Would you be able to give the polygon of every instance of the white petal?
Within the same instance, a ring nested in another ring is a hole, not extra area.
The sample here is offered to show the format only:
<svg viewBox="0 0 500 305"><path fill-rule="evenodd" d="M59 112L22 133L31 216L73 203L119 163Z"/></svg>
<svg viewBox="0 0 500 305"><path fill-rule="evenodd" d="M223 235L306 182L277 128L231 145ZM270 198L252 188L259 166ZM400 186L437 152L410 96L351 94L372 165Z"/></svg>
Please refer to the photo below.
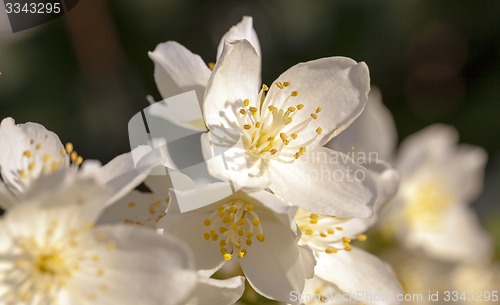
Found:
<svg viewBox="0 0 500 305"><path fill-rule="evenodd" d="M158 235L153 231L125 225L99 227L96 231L96 235L105 235L107 242L112 241L116 245L115 249L105 251L101 258L104 274L100 280L95 275L88 281L89 275L82 275L74 279L74 285L83 290L89 285L94 286L105 284L108 288L103 291L95 288L96 298L94 304L104 305L119 304L133 305L138 304L179 304L187 299L195 287L197 280L197 275L193 269L192 258L188 249L182 242L167 235L162 236Z"/></svg>
<svg viewBox="0 0 500 305"><path fill-rule="evenodd" d="M165 215L165 211L167 207L168 202L155 194L149 193L144 193L134 190L124 197L106 208L100 216L98 222L100 224L124 224L122 223L133 224L149 227L156 230L156 222Z"/></svg>
<svg viewBox="0 0 500 305"><path fill-rule="evenodd" d="M353 247L352 251L344 251L334 254L327 254L323 252L317 253L317 264L315 270L315 274L319 277L336 285L342 290L355 296L359 296L358 301L364 304L373 305L380 305L399 304L396 297L403 292L402 288L391 268L385 263L375 256L358 248Z"/></svg>
<svg viewBox="0 0 500 305"><path fill-rule="evenodd" d="M165 135L173 134L180 138L184 134L192 134L190 131L198 132L207 130L203 118L201 108L202 99L196 96L196 92L194 90L184 92L155 103L144 109L145 119L147 120L148 128L153 138ZM166 137L168 143L177 138ZM163 129L168 128L173 131Z"/></svg>
<svg viewBox="0 0 500 305"><path fill-rule="evenodd" d="M126 153L116 157L98 170L98 174L102 181L114 191L113 195L107 202L108 205L124 196L141 183L147 176L145 172L136 168L132 157L132 153Z"/></svg>
<svg viewBox="0 0 500 305"><path fill-rule="evenodd" d="M212 176L225 181L231 181L237 190L243 188L250 190L254 190L265 189L270 183L270 175L267 169L267 163L263 160L254 158L248 154L241 141L229 145L220 145L212 139L216 137L211 131L201 136L203 154L206 161L208 171Z"/></svg>
<svg viewBox="0 0 500 305"><path fill-rule="evenodd" d="M244 39L249 41L252 45L256 51L260 58L261 56L260 44L256 33L253 27L253 18L248 16L244 16L240 22L234 26L230 28L230 30L222 37L218 46L217 53L217 59L221 56L223 49L225 41L240 40Z"/></svg>
<svg viewBox="0 0 500 305"><path fill-rule="evenodd" d="M289 294L295 291L301 292L304 287L306 277L311 275L313 267L310 260L310 256L302 257L302 253L297 245L294 233L290 230L290 226L285 224L280 220L276 218L276 214L259 210L258 213L264 233L266 238L264 242L254 242L248 249L247 255L239 260L241 266L248 281L257 292L266 297L271 299L289 302L293 304L299 304L296 302L291 302Z"/></svg>
<svg viewBox="0 0 500 305"><path fill-rule="evenodd" d="M11 231L17 234L26 236L35 235L42 240L46 237L46 233L49 226L54 223L58 223L56 227L57 231L65 234L69 231L76 228L84 228L94 223L97 219L103 208L103 203L109 196L110 192L94 180L87 178L67 176L61 188L35 197L26 199L22 204L18 204L9 210L6 218Z"/></svg>
<svg viewBox="0 0 500 305"><path fill-rule="evenodd" d="M380 160L380 161L361 164L368 170L368 173L372 178L375 182L377 187L378 193L378 197L375 203L374 208L375 212L379 212L395 195L397 191L399 186L400 180L399 172L393 167L387 163Z"/></svg>
<svg viewBox="0 0 500 305"><path fill-rule="evenodd" d="M318 107L322 108L316 120L312 120L305 130L301 131L297 140L308 140L316 136L316 129L320 127L324 131L318 139L321 146L325 144L351 124L362 112L367 100L367 96L370 89L369 71L365 63L358 63L351 59L342 57L330 57L297 64L279 76L268 93L266 99L272 99L274 105L279 106L279 102L289 98L280 108L286 109L290 106L305 105L302 109L295 112L291 127L305 120L311 119L310 115L315 113ZM275 85L278 82L290 82L289 86L282 89ZM297 96L290 96L292 91L298 92Z"/></svg>
<svg viewBox="0 0 500 305"><path fill-rule="evenodd" d="M198 278L198 283L189 301L184 305L233 305L242 295L245 289L245 277L238 276L223 280L201 277Z"/></svg>
<svg viewBox="0 0 500 305"><path fill-rule="evenodd" d="M169 208L166 215L158 223L156 227L178 238L187 244L192 251L194 258L196 268L205 276L210 276L221 267L224 261L223 257L220 253L219 243L208 240L204 240L203 233L208 230L204 225L204 220L210 216L211 211L203 212L198 212L194 211L181 214L172 212ZM176 201L173 197L170 205L177 205Z"/></svg>
<svg viewBox="0 0 500 305"><path fill-rule="evenodd" d="M477 216L472 209L462 204L458 204L443 215L444 219L438 224L442 226L435 230L431 228L428 230L411 230L404 240L411 248L423 248L427 253L436 258L449 261L474 262L480 261L489 257L492 253L492 242L490 236L482 227Z"/></svg>
<svg viewBox="0 0 500 305"><path fill-rule="evenodd" d="M446 173L446 182L449 186L451 191L459 198L460 198L466 202L472 202L479 195L482 190L487 156L486 152L482 148L470 145L460 144L453 155L448 156L442 163L442 171Z"/></svg>
<svg viewBox="0 0 500 305"><path fill-rule="evenodd" d="M326 145L328 147L347 154L355 154L355 159L363 157L367 159L388 160L392 160L397 141L397 134L394 120L389 110L383 105L380 92L377 88L372 88L368 96L368 101L364 110L360 116L345 130Z"/></svg>
<svg viewBox="0 0 500 305"><path fill-rule="evenodd" d="M159 175L153 175L155 176L149 176L144 180L144 184L158 197L163 199L170 198L170 189L172 185L170 178L166 175L157 176Z"/></svg>
<svg viewBox="0 0 500 305"><path fill-rule="evenodd" d="M397 167L403 176L408 176L424 162L428 160L437 159L444 160L455 151L458 140L458 133L453 127L439 124L435 124L409 136L401 143L398 156Z"/></svg>
<svg viewBox="0 0 500 305"><path fill-rule="evenodd" d="M178 43L173 41L158 44L154 51L148 53L149 57L155 62L155 81L161 94L164 99L182 93L193 90L196 91L199 101L203 100L205 90L211 71L199 55L194 54Z"/></svg>
<svg viewBox="0 0 500 305"><path fill-rule="evenodd" d="M302 156L291 164L285 164L278 162L271 162L270 167L272 178L270 189L279 196L296 206L315 213L340 217L355 217L366 218L373 214L372 208L377 197L376 186L364 168L345 155L323 147L318 147Z"/></svg>
<svg viewBox="0 0 500 305"><path fill-rule="evenodd" d="M203 108L205 122L209 129L213 131L218 127L223 129L228 129L233 128L232 133L240 135L238 127L234 125L237 120L236 118L237 108L242 106L243 100L248 99L253 103L257 103L257 96L260 84L260 58L252 45L246 40L225 42L223 52L218 61L213 71L207 86Z"/></svg>
<svg viewBox="0 0 500 305"><path fill-rule="evenodd" d="M0 127L0 142L2 146L0 150L0 165L2 178L5 184L14 191L21 192L25 189L25 184L19 176L21 170L28 172L28 164L33 162L35 166L33 170L29 172L29 175L36 178L42 174L42 165L46 163L43 159L45 155L49 155L53 157L55 161L60 162L62 166L68 166L68 159L66 155L61 155L60 151L64 148L57 135L39 124L35 123L16 124L12 118L7 118L2 120ZM23 155L25 151L30 151L33 155L28 158Z"/></svg>

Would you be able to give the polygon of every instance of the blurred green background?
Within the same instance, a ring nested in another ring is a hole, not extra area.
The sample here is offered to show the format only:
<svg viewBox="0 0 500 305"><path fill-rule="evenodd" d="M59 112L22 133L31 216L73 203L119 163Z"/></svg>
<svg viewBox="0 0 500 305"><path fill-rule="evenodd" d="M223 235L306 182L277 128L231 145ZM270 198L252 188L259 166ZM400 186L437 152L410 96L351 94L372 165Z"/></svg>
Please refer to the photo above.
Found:
<svg viewBox="0 0 500 305"><path fill-rule="evenodd" d="M158 43L169 40L178 41L207 61L214 61L219 38L245 15L253 16L263 53L263 81L269 84L282 72L296 63L327 56L340 55L367 62L371 72L372 83L381 89L384 102L394 114L400 139L433 123L440 122L454 125L459 130L462 142L483 146L489 154L485 192L474 205L492 230L500 231L498 223L500 208L500 140L500 2L493 0L396 0L223 1L153 0L142 1L105 0L81 0L79 4L65 16L33 29L16 34L0 33L0 117L13 116L17 122L36 121L56 132L64 142L72 141L82 156L107 162L113 157L128 150L127 122L134 114L147 106L146 96L150 94L156 99L160 99L153 77L153 65L147 55Z"/></svg>

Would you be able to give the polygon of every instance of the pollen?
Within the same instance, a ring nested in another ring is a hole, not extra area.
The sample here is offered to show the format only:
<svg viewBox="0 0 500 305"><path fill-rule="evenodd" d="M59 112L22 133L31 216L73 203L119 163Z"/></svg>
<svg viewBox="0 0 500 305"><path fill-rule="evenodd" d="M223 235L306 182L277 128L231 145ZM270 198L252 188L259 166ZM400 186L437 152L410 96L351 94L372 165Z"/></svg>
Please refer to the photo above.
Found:
<svg viewBox="0 0 500 305"><path fill-rule="evenodd" d="M367 240L367 236L364 234L359 234L357 237L358 240L361 241L365 241Z"/></svg>
<svg viewBox="0 0 500 305"><path fill-rule="evenodd" d="M65 148L67 153L70 154L73 152L74 148L72 143L68 142L67 144L66 142Z"/></svg>
<svg viewBox="0 0 500 305"><path fill-rule="evenodd" d="M204 225L209 228L209 231L204 233L204 239L214 241L219 240L220 251L225 260L229 260L234 256L240 258L244 257L248 251L241 246L245 245L250 247L253 243L252 239L254 238L261 242L265 242L265 237L263 233L259 217L254 210L254 206L239 198L229 200L224 204L220 205L208 218L204 220ZM217 230L220 234L220 237L216 232Z"/></svg>

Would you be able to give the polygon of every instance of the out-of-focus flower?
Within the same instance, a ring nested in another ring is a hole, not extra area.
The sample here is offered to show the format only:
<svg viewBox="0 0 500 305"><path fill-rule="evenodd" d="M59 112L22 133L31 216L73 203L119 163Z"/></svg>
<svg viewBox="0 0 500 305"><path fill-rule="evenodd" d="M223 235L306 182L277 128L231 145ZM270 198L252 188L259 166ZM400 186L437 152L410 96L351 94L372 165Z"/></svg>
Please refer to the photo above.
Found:
<svg viewBox="0 0 500 305"><path fill-rule="evenodd" d="M7 211L7 215L0 222L0 297L4 304L10 305L33 304L181 304L187 301L197 282L197 276L194 270L191 253L181 242L168 235L160 236L153 231L125 225L103 226L94 226L95 222L112 192L93 178L69 173L58 186L49 192L18 204ZM38 179L34 184L41 183Z"/></svg>
<svg viewBox="0 0 500 305"><path fill-rule="evenodd" d="M437 259L470 262L483 260L490 255L492 249L489 236L482 228L476 215L469 205L481 191L486 155L481 148L463 144L457 145L458 134L452 127L441 125L433 125L409 137L402 143L398 157L397 166L401 174L401 186L397 197L393 203L385 231L393 231L404 244L412 249L421 248Z"/></svg>
<svg viewBox="0 0 500 305"><path fill-rule="evenodd" d="M174 41L168 41L158 45L153 52L149 52L149 56L153 61L155 65L155 69L154 76L157 87L163 99L171 97L188 91L195 90L199 101L203 101L207 84L211 74L211 69L214 65L209 63L210 67L203 61L199 55L193 53L180 44ZM194 130L205 131L206 127L200 112L178 103L169 103L168 106L170 111L166 113L166 119L173 123L186 128ZM252 45L260 56L260 46L258 38L253 27L253 21L252 17L243 17L242 21L230 29L221 39L217 51L217 59L221 55L225 41L230 40L247 39Z"/></svg>
<svg viewBox="0 0 500 305"><path fill-rule="evenodd" d="M421 250L410 250L399 248L388 251L384 251L380 256L391 264L404 289L406 300L403 304L420 305L427 305L436 304L442 302L446 304L456 304L452 302L443 302L443 295L444 291L452 291L453 287L451 283L452 276L451 272L453 267L452 263L444 261L440 261L428 256ZM439 299L430 299L430 295L439 294Z"/></svg>
<svg viewBox="0 0 500 305"><path fill-rule="evenodd" d="M451 273L450 278L452 283L453 291L459 291L458 298L462 304L470 304L487 305L497 303L500 301L500 293L499 289L500 285L500 264L491 262L482 262L478 264L461 264L455 267Z"/></svg>
<svg viewBox="0 0 500 305"><path fill-rule="evenodd" d="M295 205L318 213L346 217L369 217L372 213L371 207L376 197L376 191L371 179L360 181L349 178L337 183L315 179L311 177L321 171L336 172L348 176L348 169L364 172L364 168L338 152L322 147L327 142L346 128L363 110L369 88L369 78L367 65L342 57L334 57L298 64L282 74L269 88L264 84L260 90L260 58L248 40L225 42L224 50L213 71L207 88L203 105L205 123L210 131L201 138L210 173L218 178L231 181L240 187L255 189L270 188L274 193ZM227 168L219 162L210 162L215 156L214 152L226 150ZM344 162L326 162L317 155L333 156Z"/></svg>
<svg viewBox="0 0 500 305"><path fill-rule="evenodd" d="M298 246L296 228L292 221L293 214L296 209L285 204L279 199L270 193L265 191L250 193L239 191L228 197L221 200L217 194L221 189L226 190L226 183L209 184L201 189L192 190L185 195L190 196L201 196L217 198L216 202L190 212L180 213L176 196L172 200L166 215L158 222L158 228L175 236L186 242L193 249L196 265L202 275L210 275L221 267L225 261L237 259L250 284L261 294L266 297L277 300L288 301L290 291L303 291L305 279L312 276L314 261L311 251L307 248ZM176 192L177 197L181 192Z"/></svg>
<svg viewBox="0 0 500 305"><path fill-rule="evenodd" d="M34 123L16 124L12 118L5 118L0 125L0 166L3 185L0 183L0 191L6 199L0 204L1 208L8 208L24 197L29 193L50 191L51 188L56 187L58 182L65 173L78 172L83 175L88 175L95 172L98 179L109 186L113 190L113 194L106 203L108 204L125 195L145 178L147 170L136 170L130 152L117 157L104 166L94 160L84 160L74 149L71 143L63 145L56 134L48 130L40 124ZM39 188L35 190L31 186L37 180Z"/></svg>

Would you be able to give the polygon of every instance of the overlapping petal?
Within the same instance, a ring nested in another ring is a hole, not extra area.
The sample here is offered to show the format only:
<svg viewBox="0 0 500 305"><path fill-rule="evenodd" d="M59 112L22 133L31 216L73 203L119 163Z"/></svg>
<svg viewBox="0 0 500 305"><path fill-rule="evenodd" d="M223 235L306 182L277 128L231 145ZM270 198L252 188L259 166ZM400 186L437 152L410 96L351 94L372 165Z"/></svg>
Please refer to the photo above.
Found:
<svg viewBox="0 0 500 305"><path fill-rule="evenodd" d="M270 168L272 180L270 189L279 196L299 206L304 209L326 215L334 215L340 217L359 217L366 218L373 214L372 208L377 197L376 186L364 168L345 155L327 148L318 147L290 164L272 162Z"/></svg>

